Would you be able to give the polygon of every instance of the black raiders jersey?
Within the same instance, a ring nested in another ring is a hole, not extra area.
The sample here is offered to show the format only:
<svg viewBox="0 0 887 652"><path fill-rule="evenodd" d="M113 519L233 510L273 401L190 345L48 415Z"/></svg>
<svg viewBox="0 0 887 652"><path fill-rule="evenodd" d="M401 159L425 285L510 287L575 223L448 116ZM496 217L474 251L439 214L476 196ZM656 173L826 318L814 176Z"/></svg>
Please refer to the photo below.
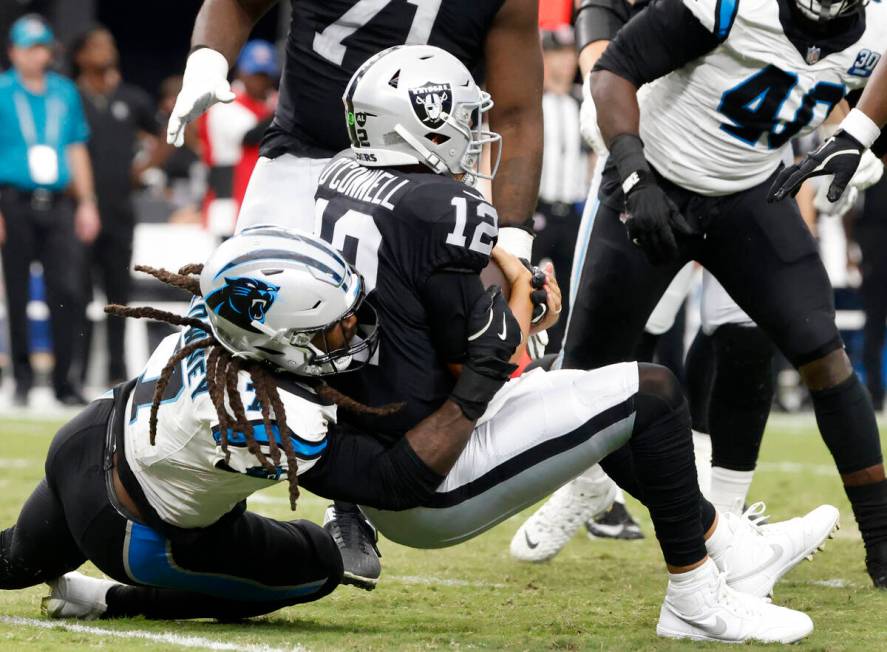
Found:
<svg viewBox="0 0 887 652"><path fill-rule="evenodd" d="M261 154L272 158L285 152L318 158L331 156L349 146L341 97L353 73L371 56L391 46L406 44L428 44L442 48L457 57L480 83L483 78L483 51L486 34L503 0L353 0L292 0L292 20L287 40L278 105L273 122L262 143Z"/></svg>
<svg viewBox="0 0 887 652"><path fill-rule="evenodd" d="M406 406L392 416L376 418L342 414L342 418L385 438L396 439L442 405L456 381L435 346L432 324L458 330L457 319L439 316L441 297L429 295L429 276L455 271L472 280L487 264L499 230L496 210L475 190L451 178L424 172L404 172L396 169L363 167L347 151L334 158L321 174L316 195L315 233L339 250L364 275L369 302L379 313L380 341L374 357L360 370L328 378L329 383L358 401L373 406L404 401ZM464 346L466 333L451 334Z"/></svg>

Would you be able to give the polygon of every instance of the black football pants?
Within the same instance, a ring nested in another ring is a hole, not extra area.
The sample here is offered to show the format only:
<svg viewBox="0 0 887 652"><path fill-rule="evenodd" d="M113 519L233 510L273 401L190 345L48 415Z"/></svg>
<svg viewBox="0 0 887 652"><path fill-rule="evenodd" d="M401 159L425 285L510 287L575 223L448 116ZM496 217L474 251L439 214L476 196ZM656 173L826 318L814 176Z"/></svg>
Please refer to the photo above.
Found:
<svg viewBox="0 0 887 652"><path fill-rule="evenodd" d="M96 400L59 431L49 449L45 467L46 475L22 508L16 524L0 533L0 589L19 589L52 580L90 560L106 575L126 585L109 590L107 616L144 616L150 618L176 619L204 617L226 619L247 617L267 613L289 605L316 600L330 593L341 582L342 560L335 542L323 528L306 521L280 522L238 508L210 526L168 536L125 516L107 491L106 436L113 400Z"/></svg>
<svg viewBox="0 0 887 652"><path fill-rule="evenodd" d="M803 365L843 346L834 321L835 316L832 290L814 240L793 201L771 204L764 201L771 179L748 190L724 197L703 197L660 179L660 184L698 233L688 237L678 236L681 258L667 265L655 267L648 262L643 252L629 241L618 210L601 202L596 215L564 349L563 367L590 369L629 359L642 335L647 319L674 275L688 260L696 260L713 273L736 302L762 328L795 366Z"/></svg>

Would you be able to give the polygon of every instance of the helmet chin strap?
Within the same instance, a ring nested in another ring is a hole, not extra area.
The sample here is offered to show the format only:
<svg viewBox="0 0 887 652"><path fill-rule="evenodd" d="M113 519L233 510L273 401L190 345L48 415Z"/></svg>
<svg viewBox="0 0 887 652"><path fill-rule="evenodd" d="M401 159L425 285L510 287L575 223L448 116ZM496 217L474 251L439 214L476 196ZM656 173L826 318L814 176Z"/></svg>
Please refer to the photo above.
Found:
<svg viewBox="0 0 887 652"><path fill-rule="evenodd" d="M436 154L429 149L418 139L411 134L408 130L399 123L394 126L394 131L419 153L426 162L436 173L440 174L451 173L445 162Z"/></svg>

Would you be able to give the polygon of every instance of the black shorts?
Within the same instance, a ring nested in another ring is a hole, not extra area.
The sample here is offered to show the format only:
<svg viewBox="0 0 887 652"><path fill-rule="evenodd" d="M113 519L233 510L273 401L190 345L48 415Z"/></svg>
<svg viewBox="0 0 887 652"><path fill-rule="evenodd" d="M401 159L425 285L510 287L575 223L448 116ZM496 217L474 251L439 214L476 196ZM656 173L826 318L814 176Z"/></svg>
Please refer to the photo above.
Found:
<svg viewBox="0 0 887 652"><path fill-rule="evenodd" d="M648 318L674 275L687 261L696 260L713 274L742 309L763 329L794 365L801 366L843 346L836 327L832 288L820 258L816 242L803 221L795 201L768 204L765 197L773 178L745 191L721 197L704 197L659 178L660 184L698 234L691 236L677 236L681 259L664 266L651 266L642 251L629 241L614 197L600 196L564 348L564 368L594 368L630 359ZM602 188L613 188L615 171L611 165L605 170Z"/></svg>

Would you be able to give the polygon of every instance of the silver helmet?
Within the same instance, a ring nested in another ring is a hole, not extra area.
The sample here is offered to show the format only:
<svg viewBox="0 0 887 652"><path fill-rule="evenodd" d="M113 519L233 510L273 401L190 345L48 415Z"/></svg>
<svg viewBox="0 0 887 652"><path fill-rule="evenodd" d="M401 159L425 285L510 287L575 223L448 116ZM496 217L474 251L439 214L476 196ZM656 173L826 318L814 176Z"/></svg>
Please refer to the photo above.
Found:
<svg viewBox="0 0 887 652"><path fill-rule="evenodd" d="M499 134L483 129L483 115L494 106L490 95L478 87L467 68L454 56L439 48L426 45L408 45L389 48L368 59L353 75L343 96L351 146L357 160L367 166L390 166L424 164L439 174L463 175L463 182L473 186L477 178L492 179L496 172L501 154L501 138ZM483 147L488 144L497 146L491 154L491 170L488 175L479 171L479 164Z"/></svg>
<svg viewBox="0 0 887 652"><path fill-rule="evenodd" d="M372 307L363 302L365 291L363 278L337 251L324 242L305 233L276 226L259 225L245 230L221 244L205 264L200 277L200 288L207 308L209 324L216 339L235 356L269 363L273 366L303 376L327 375L357 368L371 356L378 342L377 318ZM358 334L343 348L335 350L316 346L313 341L319 334L324 340L329 331L352 313L358 316Z"/></svg>

